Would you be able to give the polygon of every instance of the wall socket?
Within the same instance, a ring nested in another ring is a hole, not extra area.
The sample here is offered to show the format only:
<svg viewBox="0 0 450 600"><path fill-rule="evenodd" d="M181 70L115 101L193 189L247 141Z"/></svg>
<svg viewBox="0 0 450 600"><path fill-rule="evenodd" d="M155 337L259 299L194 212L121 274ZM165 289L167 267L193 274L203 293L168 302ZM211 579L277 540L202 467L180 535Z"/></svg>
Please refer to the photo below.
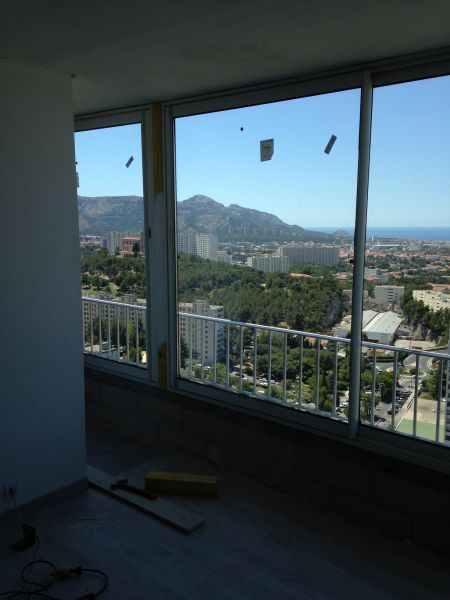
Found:
<svg viewBox="0 0 450 600"><path fill-rule="evenodd" d="M3 498L6 499L17 497L19 490L19 481L17 480L11 480L13 481L5 482L3 485Z"/></svg>

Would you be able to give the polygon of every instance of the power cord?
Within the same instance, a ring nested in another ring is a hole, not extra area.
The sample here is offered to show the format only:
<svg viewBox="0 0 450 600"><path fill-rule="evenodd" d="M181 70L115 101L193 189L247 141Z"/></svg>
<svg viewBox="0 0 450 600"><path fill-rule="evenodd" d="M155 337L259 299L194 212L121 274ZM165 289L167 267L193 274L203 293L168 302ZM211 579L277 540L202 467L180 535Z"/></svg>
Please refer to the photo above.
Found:
<svg viewBox="0 0 450 600"><path fill-rule="evenodd" d="M26 595L30 598L37 597L43 597L49 600L63 600L52 595L49 590L53 582L57 580L67 580L75 576L80 576L86 573L91 573L99 576L103 578L103 582L98 590L94 592L89 592L75 599L76 600L94 600L105 591L108 585L108 576L101 570L86 568L79 566L72 568L58 568L50 561L41 559L32 561L25 566L22 570L20 576L24 585L37 586L33 589L25 590L23 585L20 590L15 590L0 592L0 597L5 597L9 600L17 597ZM35 581L29 579L31 573L35 565L39 564L50 566L51 570L47 577L49 582ZM30 574L26 575L26 571L31 568Z"/></svg>
<svg viewBox="0 0 450 600"><path fill-rule="evenodd" d="M20 576L22 583L21 589L0 592L0 597L4 597L8 600L22 596L27 596L28 600L32 600L33 597L42 597L48 600L62 600L50 594L49 589L53 582L57 580L67 580L75 576L80 576L84 573L89 573L98 575L104 579L99 589L95 592L89 592L75 599L76 600L94 600L107 589L109 581L108 576L101 570L86 568L79 566L72 568L58 568L50 561L37 558L41 548L41 539L34 527L24 523L16 501L16 492L11 494L18 523L21 527L23 532L23 538L11 546L11 550L23 551L31 547L37 543L36 549L33 556L33 560L23 567ZM34 568L36 564L46 565L52 568L50 572L47 576L48 583L30 580ZM27 586L37 586L33 589L25 589ZM25 573L30 569L29 573Z"/></svg>

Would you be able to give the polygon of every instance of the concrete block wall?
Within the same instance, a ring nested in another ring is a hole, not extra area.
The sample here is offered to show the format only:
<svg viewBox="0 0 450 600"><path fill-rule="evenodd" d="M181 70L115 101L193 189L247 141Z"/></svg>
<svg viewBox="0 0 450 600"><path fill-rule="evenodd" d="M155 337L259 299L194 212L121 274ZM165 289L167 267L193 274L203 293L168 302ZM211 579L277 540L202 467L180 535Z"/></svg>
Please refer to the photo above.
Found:
<svg viewBox="0 0 450 600"><path fill-rule="evenodd" d="M144 443L159 443L201 458L212 460L226 468L257 479L266 484L288 493L303 496L326 508L340 513L351 519L392 535L446 553L450 551L450 476L346 444L277 424L252 416L185 397L151 391L146 386L88 371L86 382L86 407L87 415L133 435Z"/></svg>

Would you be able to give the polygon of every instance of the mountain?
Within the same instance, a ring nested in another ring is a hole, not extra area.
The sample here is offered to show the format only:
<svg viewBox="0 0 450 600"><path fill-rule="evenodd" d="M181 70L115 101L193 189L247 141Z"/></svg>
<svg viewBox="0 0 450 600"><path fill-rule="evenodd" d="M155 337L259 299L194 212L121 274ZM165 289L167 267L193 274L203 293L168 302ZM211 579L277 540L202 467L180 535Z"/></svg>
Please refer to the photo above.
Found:
<svg viewBox="0 0 450 600"><path fill-rule="evenodd" d="M88 197L78 196L79 223L80 234L102 234L108 231L131 232L140 232L143 228L144 219L143 202L142 197L136 196L120 196Z"/></svg>
<svg viewBox="0 0 450 600"><path fill-rule="evenodd" d="M261 241L280 240L314 240L318 241L330 239L330 236L324 233L306 230L297 225L288 225L273 214L243 207L233 203L228 207L204 195L196 195L177 203L177 224L180 231L192 229L200 233L212 233L218 236L220 241L241 240L257 240ZM122 231L141 231L143 227L143 205L142 198L136 196L102 197L89 198L90 197L78 197L80 234L101 234L111 230Z"/></svg>

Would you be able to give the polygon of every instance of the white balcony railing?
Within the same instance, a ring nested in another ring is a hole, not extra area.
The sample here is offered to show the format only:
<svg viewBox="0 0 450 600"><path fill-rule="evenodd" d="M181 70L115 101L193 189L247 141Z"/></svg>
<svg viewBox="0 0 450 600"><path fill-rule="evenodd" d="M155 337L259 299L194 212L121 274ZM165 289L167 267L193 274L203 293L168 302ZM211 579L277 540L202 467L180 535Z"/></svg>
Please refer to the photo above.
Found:
<svg viewBox="0 0 450 600"><path fill-rule="evenodd" d="M147 367L146 319L146 307L142 306L86 297L82 297L83 321L83 346L85 354L98 356L113 361L130 364L140 367Z"/></svg>
<svg viewBox="0 0 450 600"><path fill-rule="evenodd" d="M221 389L236 392L342 421L347 421L348 404L350 339L187 313L179 312L179 373L182 378ZM360 396L360 420L364 424L443 444L450 443L449 363L450 355L447 350L425 351L363 341L362 348L364 371ZM147 365L145 321L145 307L83 297L84 353L143 367Z"/></svg>

